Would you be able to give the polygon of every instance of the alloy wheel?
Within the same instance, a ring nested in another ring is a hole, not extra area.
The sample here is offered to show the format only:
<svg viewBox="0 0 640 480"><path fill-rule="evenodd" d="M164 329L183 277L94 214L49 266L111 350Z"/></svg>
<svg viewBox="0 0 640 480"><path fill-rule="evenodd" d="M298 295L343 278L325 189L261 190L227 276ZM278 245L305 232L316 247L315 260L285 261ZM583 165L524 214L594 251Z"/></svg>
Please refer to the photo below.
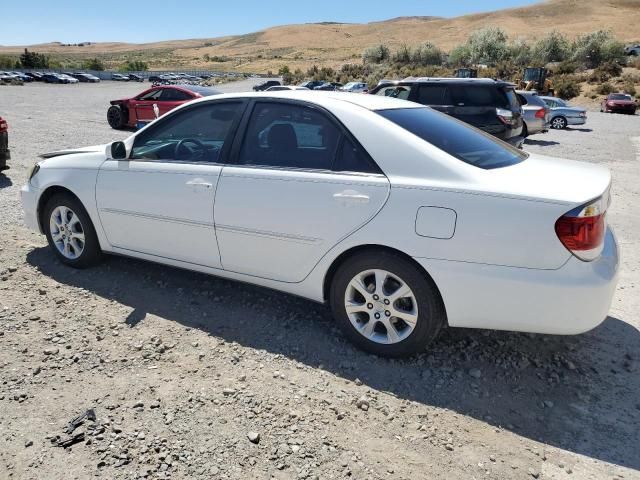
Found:
<svg viewBox="0 0 640 480"><path fill-rule="evenodd" d="M400 342L408 337L413 331L418 321L418 308L415 296L410 287L399 277L385 270L375 269L361 272L352 278L347 287L344 299L345 309L351 323L359 333L369 340L381 344L392 344Z"/></svg>
<svg viewBox="0 0 640 480"><path fill-rule="evenodd" d="M50 233L52 241L59 252L66 258L70 260L74 260L81 256L85 246L85 234L84 229L80 220L73 210L66 206L59 206L53 209L50 218Z"/></svg>

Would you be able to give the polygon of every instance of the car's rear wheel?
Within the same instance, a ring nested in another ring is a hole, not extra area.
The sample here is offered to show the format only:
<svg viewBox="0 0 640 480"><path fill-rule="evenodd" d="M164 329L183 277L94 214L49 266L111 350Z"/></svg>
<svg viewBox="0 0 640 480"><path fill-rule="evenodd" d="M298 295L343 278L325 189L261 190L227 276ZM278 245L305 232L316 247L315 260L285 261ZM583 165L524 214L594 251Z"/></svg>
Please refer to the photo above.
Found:
<svg viewBox="0 0 640 480"><path fill-rule="evenodd" d="M86 211L80 202L70 194L61 193L55 195L47 201L43 212L42 223L50 247L62 262L76 268L85 268L98 262L102 254L94 227Z"/></svg>
<svg viewBox="0 0 640 480"><path fill-rule="evenodd" d="M528 129L526 123L523 122L523 126L521 136L525 138L529 137L528 136Z"/></svg>
<svg viewBox="0 0 640 480"><path fill-rule="evenodd" d="M125 125L126 121L124 113L121 107L117 105L112 105L108 110L107 115L107 119L110 126L115 129L122 129Z"/></svg>
<svg viewBox="0 0 640 480"><path fill-rule="evenodd" d="M563 117L556 117L552 120L551 125L551 127L555 129L563 129L567 127L567 120Z"/></svg>
<svg viewBox="0 0 640 480"><path fill-rule="evenodd" d="M350 341L363 350L382 356L395 357L409 356L422 351L436 337L446 320L445 310L438 291L431 279L412 262L397 254L385 251L371 251L356 254L345 261L335 273L330 288L330 303L335 319Z"/></svg>

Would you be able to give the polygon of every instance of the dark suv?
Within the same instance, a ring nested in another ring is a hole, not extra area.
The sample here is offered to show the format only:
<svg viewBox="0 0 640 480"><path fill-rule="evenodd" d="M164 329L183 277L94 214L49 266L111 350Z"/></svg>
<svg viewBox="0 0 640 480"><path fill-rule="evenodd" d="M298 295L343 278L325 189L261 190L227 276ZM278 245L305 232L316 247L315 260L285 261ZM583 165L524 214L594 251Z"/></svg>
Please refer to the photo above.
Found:
<svg viewBox="0 0 640 480"><path fill-rule="evenodd" d="M282 84L278 81L274 80L268 80L254 86L253 89L255 91L264 91L273 86L279 86Z"/></svg>
<svg viewBox="0 0 640 480"><path fill-rule="evenodd" d="M394 82L384 81L369 93L376 95L387 96L416 102L428 106L452 116L516 146L521 149L524 140L522 136L523 122L521 107L512 84L502 81L480 78L420 78Z"/></svg>

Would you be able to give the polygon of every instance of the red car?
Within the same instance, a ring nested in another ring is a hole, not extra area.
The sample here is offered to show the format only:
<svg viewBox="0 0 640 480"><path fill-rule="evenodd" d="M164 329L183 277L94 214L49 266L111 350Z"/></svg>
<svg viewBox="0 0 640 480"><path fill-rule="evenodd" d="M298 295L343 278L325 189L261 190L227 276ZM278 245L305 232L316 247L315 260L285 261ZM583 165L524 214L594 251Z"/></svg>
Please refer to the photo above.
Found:
<svg viewBox="0 0 640 480"><path fill-rule="evenodd" d="M620 93L611 93L601 103L600 112L614 112L635 114L638 105L631 95Z"/></svg>
<svg viewBox="0 0 640 480"><path fill-rule="evenodd" d="M164 86L155 86L132 98L110 101L111 106L107 113L107 119L110 126L115 129L140 126L151 121L176 107L194 99L221 93L217 90L208 87L188 85L168 85Z"/></svg>
<svg viewBox="0 0 640 480"><path fill-rule="evenodd" d="M10 151L8 145L8 125L6 120L0 117L0 172L9 168L6 161L10 159Z"/></svg>

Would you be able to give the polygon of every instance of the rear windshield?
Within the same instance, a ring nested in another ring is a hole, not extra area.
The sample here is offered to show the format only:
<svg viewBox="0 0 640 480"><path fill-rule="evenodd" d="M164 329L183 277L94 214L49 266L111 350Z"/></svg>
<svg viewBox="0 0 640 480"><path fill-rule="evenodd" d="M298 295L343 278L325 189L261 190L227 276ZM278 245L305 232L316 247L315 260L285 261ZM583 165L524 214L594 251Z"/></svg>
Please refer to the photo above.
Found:
<svg viewBox="0 0 640 480"><path fill-rule="evenodd" d="M443 151L464 162L483 169L491 169L509 166L522 162L529 156L525 153L493 137L458 120L429 108L405 108L401 109L378 110L377 113Z"/></svg>

